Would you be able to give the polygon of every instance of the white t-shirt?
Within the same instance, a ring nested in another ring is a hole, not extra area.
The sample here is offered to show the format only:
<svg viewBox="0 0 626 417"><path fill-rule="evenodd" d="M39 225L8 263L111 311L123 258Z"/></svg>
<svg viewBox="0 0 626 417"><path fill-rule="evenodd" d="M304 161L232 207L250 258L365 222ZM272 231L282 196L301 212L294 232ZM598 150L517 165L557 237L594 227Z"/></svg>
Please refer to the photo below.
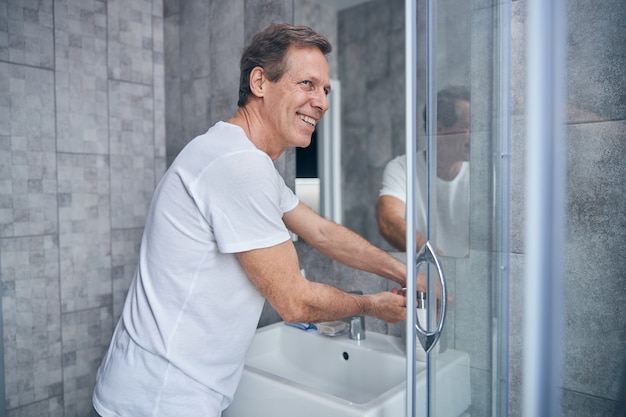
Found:
<svg viewBox="0 0 626 417"><path fill-rule="evenodd" d="M431 231L430 240L443 255L461 257L466 256L469 251L469 166L468 162L463 162L461 169L455 178L451 181L446 181L437 177L435 182L436 186L436 201L432 208L434 215L431 221ZM397 198L406 203L406 155L402 155L395 158L388 163L384 171L380 195L389 195ZM427 168L425 159L421 153L416 156L416 170L417 178L415 182L416 192L415 198L416 218L416 228L422 235L426 237L427 197Z"/></svg>
<svg viewBox="0 0 626 417"><path fill-rule="evenodd" d="M241 376L245 355L254 335L265 299L247 276L236 258L235 253L279 244L291 238L282 220L283 214L297 207L298 199L286 185L267 154L257 149L239 127L220 121L206 133L194 139L181 151L156 188L147 218L141 245L139 264L108 352L100 368L93 400L96 409L103 417L116 416L218 416L230 403Z"/></svg>

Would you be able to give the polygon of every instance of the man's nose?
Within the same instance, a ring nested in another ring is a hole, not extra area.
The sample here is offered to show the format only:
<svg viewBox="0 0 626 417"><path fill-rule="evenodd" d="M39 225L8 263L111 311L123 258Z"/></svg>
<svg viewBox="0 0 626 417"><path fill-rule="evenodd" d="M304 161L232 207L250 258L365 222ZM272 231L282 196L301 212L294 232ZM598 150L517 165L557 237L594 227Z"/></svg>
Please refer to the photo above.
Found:
<svg viewBox="0 0 626 417"><path fill-rule="evenodd" d="M313 97L312 98L312 104L313 106L318 108L324 113L328 110L330 105L329 102L328 97L325 91L320 89L318 89L312 93Z"/></svg>

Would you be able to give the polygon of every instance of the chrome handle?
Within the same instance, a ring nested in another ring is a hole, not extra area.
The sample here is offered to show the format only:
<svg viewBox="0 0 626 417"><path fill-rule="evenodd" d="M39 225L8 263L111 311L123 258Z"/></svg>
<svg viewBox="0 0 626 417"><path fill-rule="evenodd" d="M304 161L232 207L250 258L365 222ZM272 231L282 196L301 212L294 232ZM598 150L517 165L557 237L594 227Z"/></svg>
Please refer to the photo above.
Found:
<svg viewBox="0 0 626 417"><path fill-rule="evenodd" d="M416 258L416 270L419 270L419 266L424 263L428 263L432 264L436 267L441 286L441 318L436 330L432 332L429 332L422 327L417 319L415 326L417 331L417 335L420 342L425 351L429 352L438 340L442 332L446 316L447 296L447 290L443 270L436 254L431 244L427 241L418 254Z"/></svg>

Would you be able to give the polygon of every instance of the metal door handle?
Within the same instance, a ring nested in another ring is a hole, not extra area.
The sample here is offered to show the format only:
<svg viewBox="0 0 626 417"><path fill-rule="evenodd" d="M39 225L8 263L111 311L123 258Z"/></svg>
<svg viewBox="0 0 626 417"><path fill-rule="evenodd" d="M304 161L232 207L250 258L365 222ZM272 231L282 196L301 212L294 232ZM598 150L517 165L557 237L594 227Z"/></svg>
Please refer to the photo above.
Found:
<svg viewBox="0 0 626 417"><path fill-rule="evenodd" d="M440 337L445 322L447 301L447 290L443 270L436 253L428 240L420 250L416 258L416 271L418 271L421 264L426 263L432 264L436 267L441 286L441 318L436 330L431 333L422 327L416 317L416 326L417 336L422 346L426 352L430 351Z"/></svg>

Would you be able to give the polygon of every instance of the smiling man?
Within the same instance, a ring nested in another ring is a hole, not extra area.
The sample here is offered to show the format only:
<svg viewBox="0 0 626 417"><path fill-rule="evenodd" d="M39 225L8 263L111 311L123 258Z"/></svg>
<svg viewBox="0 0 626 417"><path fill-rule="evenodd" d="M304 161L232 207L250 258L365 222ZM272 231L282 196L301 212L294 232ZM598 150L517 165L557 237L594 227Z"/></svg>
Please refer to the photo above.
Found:
<svg viewBox="0 0 626 417"><path fill-rule="evenodd" d="M302 276L289 229L322 253L351 267L362 269L405 285L406 265L347 229L321 217L296 199L272 164L287 148L309 146L314 128L329 107L327 96L331 88L326 57L332 47L325 38L308 28L276 23L257 35L242 55L238 110L230 120L219 122L185 146L158 184L146 219L138 267L106 356L99 370L92 404L101 416L154 416L217 417L231 402L242 372L245 355L254 334L266 298L285 321L314 322L365 314L393 323L406 318L406 301L396 290L366 295L350 294L330 286L309 281ZM423 281L417 287L426 290Z"/></svg>

